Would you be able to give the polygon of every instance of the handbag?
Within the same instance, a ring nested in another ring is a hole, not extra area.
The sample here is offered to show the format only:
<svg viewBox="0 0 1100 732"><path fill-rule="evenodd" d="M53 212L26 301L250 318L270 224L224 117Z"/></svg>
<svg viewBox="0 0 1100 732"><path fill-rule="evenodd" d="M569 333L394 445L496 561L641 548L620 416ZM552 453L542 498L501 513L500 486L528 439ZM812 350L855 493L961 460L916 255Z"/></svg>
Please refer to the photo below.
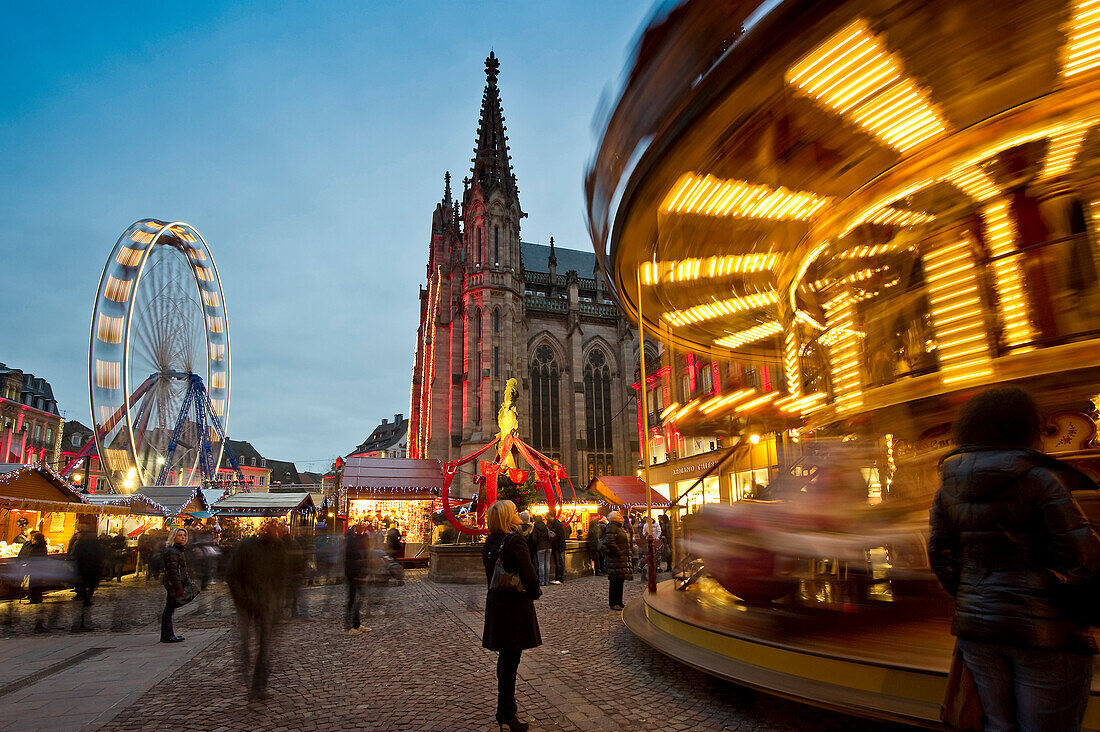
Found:
<svg viewBox="0 0 1100 732"><path fill-rule="evenodd" d="M948 676L943 703L940 710L940 719L949 727L956 730L979 731L983 729L984 713L976 684L970 670L965 663L956 643Z"/></svg>
<svg viewBox="0 0 1100 732"><path fill-rule="evenodd" d="M507 572L502 565L503 542L497 552L497 557L489 585L489 590L502 590L512 592L526 592L521 579L518 574Z"/></svg>
<svg viewBox="0 0 1100 732"><path fill-rule="evenodd" d="M196 598L200 592L200 588L192 580L188 579L188 581L183 585L182 590L177 596L177 602L181 605L187 604Z"/></svg>

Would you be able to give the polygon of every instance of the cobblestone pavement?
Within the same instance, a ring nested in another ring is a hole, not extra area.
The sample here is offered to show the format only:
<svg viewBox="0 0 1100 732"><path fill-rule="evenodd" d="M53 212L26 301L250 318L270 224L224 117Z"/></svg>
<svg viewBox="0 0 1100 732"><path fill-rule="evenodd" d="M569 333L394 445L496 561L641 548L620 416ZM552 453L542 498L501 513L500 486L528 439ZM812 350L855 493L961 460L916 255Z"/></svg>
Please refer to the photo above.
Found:
<svg viewBox="0 0 1100 732"><path fill-rule="evenodd" d="M406 585L385 590L381 606L368 621L371 631L351 638L342 632L343 585L307 588L303 592L311 617L281 624L268 701L247 703L245 684L234 663L235 631L216 635L184 666L168 675L99 730L173 729L198 724L206 730L486 730L495 727L495 655L480 648L484 588L433 584L414 571ZM902 729L815 709L718 681L662 656L633 637L617 613L606 609L606 579L588 578L549 588L537 605L544 646L524 653L517 690L521 716L537 730L880 730ZM206 604L177 620L177 631L185 635L232 626L232 607L219 585L199 599ZM639 596L645 585L627 582L627 600Z"/></svg>
<svg viewBox="0 0 1100 732"><path fill-rule="evenodd" d="M131 575L124 576L123 582L102 582L93 594L93 607L84 609L71 590L48 593L41 605L30 605L24 600L0 602L0 638L25 636L33 634L36 620L40 620L51 634L71 632L80 626L83 615L84 625L96 633L137 631L156 621L150 632L159 633L159 618L165 602L165 591L159 581ZM223 584L216 583L207 588L193 606L188 606L177 610L177 618L193 613L223 615L228 618L231 607Z"/></svg>

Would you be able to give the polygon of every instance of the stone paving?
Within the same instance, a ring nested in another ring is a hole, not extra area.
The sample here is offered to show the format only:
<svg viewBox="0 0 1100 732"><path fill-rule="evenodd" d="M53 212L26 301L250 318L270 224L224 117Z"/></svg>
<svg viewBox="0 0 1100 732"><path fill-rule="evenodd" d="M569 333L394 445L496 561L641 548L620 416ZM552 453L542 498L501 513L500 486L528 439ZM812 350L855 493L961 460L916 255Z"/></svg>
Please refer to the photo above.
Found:
<svg viewBox="0 0 1100 732"><path fill-rule="evenodd" d="M433 584L412 572L409 583L386 590L382 608L366 623L373 630L351 638L342 633L343 585L304 589L312 619L283 623L271 683L271 699L247 703L245 682L235 671L232 631L212 641L184 666L166 677L100 729L105 730L165 729L199 721L205 729L310 730L375 729L398 730L484 730L494 727L495 655L480 648L484 588ZM895 729L781 700L707 677L664 657L635 639L622 623L620 614L606 609L606 579L588 578L549 588L537 605L545 645L524 653L517 692L522 717L539 730L804 730ZM230 626L231 605L216 602L216 587L207 610L180 618L179 632L189 635L196 629ZM640 595L643 583L627 583L627 599Z"/></svg>

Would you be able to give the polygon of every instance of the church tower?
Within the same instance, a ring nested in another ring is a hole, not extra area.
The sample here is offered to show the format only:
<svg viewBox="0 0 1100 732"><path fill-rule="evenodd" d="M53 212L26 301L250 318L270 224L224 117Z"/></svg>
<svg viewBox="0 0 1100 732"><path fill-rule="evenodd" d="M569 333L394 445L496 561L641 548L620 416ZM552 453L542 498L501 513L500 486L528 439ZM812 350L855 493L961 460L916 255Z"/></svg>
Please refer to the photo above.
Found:
<svg viewBox="0 0 1100 732"><path fill-rule="evenodd" d="M520 240L523 212L510 156L498 81L501 64L492 51L485 62L486 78L470 173L455 201L450 176L445 177L444 195L433 213L426 288L420 288L421 313L413 378L409 446L409 457L452 461L489 443L498 431L497 412L508 378L516 378L520 387L518 401L521 437L539 451L561 461L578 490L597 474L632 475L637 465L637 414L632 384L639 360L637 335L607 294L592 253L560 246L550 237L549 246ZM478 491L468 469L457 472L452 487L455 495L470 497Z"/></svg>
<svg viewBox="0 0 1100 732"><path fill-rule="evenodd" d="M471 174L463 188L462 212L466 267L463 301L468 332L465 345L463 416L461 429L462 451L466 452L488 442L497 431L496 412L507 378L516 374L523 342L523 283L520 253L520 220L525 216L520 207L518 190L508 148L505 122L497 83L500 63L492 51L485 63L486 77Z"/></svg>

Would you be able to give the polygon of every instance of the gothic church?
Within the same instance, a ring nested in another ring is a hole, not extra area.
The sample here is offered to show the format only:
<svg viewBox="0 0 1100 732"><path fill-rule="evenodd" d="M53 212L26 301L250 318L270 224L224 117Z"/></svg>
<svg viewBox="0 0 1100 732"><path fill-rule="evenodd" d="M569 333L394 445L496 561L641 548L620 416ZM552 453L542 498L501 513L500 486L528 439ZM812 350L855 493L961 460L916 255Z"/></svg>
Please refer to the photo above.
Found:
<svg viewBox="0 0 1100 732"><path fill-rule="evenodd" d="M637 389L639 356L636 330L623 317L607 293L593 253L555 248L552 236L547 246L521 240L521 220L525 217L511 163L498 85L499 62L492 51L485 64L487 78L481 109L471 176L464 180L460 200L453 200L449 172L443 198L433 213L426 286L420 293L421 312L413 377L408 457L453 460L490 442L497 432L496 414L508 377L517 378L521 437L538 450L562 462L579 491L597 474L633 475L638 465ZM453 485L457 495L473 495L471 469L458 474Z"/></svg>

